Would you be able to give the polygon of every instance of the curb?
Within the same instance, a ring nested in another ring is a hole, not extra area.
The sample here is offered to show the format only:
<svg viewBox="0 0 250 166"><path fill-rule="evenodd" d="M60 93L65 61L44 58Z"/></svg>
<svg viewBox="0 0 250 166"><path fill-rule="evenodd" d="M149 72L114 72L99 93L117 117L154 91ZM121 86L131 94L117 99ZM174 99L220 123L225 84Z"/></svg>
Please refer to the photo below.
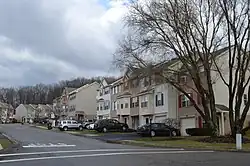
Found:
<svg viewBox="0 0 250 166"><path fill-rule="evenodd" d="M8 147L1 150L0 149L0 153L10 152L17 149L21 147L21 143L13 138L14 137L10 137L10 136L3 132L1 134L10 141L13 143Z"/></svg>

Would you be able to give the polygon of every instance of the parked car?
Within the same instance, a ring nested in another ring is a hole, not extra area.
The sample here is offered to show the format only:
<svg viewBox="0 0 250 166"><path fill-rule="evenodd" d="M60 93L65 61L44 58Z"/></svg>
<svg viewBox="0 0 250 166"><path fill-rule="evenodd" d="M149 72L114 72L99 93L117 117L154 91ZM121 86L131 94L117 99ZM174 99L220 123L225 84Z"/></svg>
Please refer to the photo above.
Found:
<svg viewBox="0 0 250 166"><path fill-rule="evenodd" d="M93 124L93 120L89 120L84 122L83 123L83 127L85 128L89 128L87 127L91 124Z"/></svg>
<svg viewBox="0 0 250 166"><path fill-rule="evenodd" d="M94 129L99 132L115 131L127 131L128 129L128 125L124 123L120 123L120 122L114 119L104 119L96 121L94 125Z"/></svg>
<svg viewBox="0 0 250 166"><path fill-rule="evenodd" d="M96 124L92 123L87 125L87 129L92 130L94 130L95 125Z"/></svg>
<svg viewBox="0 0 250 166"><path fill-rule="evenodd" d="M173 127L169 126L164 123L150 123L152 124L147 124L140 126L137 128L137 132L139 135L146 136L152 136L150 137L159 136L176 136L180 135L180 131L177 129Z"/></svg>
<svg viewBox="0 0 250 166"><path fill-rule="evenodd" d="M77 122L78 121L72 120L63 120L61 121L60 121L58 125L60 125L57 127L61 130L62 130L66 131L70 129L83 130L83 126L82 124Z"/></svg>

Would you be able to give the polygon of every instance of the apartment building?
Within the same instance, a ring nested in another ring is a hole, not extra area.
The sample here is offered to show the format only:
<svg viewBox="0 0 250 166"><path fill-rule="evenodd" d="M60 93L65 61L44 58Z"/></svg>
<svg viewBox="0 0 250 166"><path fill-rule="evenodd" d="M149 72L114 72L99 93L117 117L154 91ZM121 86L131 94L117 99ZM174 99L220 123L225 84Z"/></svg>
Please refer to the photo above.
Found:
<svg viewBox="0 0 250 166"><path fill-rule="evenodd" d="M159 73L163 72L161 66L159 67L154 67L150 72L141 72L137 69L133 68L128 70L123 78L122 89L121 87L122 92L117 96L117 113L118 117L121 122L126 123L132 128L136 128L140 125L152 122L161 122L168 118L177 118L177 91L170 85L164 82L161 77Z"/></svg>
<svg viewBox="0 0 250 166"><path fill-rule="evenodd" d="M85 85L68 93L67 110L67 118L79 120L91 120L96 119L96 93L100 86L100 84L96 82L93 82L93 83Z"/></svg>

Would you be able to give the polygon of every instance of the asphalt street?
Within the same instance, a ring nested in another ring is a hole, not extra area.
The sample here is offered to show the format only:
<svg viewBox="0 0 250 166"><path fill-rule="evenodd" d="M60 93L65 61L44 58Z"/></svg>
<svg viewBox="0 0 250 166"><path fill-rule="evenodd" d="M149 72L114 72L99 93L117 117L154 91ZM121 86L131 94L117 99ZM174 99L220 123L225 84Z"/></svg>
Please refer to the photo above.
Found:
<svg viewBox="0 0 250 166"><path fill-rule="evenodd" d="M0 165L9 166L54 166L60 165L61 166L77 166L81 165L96 166L100 165L117 166L194 166L233 166L237 165L246 166L250 166L250 153L244 153L223 152L203 151L196 151L180 149L170 149L148 148L115 144L110 144L89 138L75 136L62 132L56 132L34 128L26 125L14 124L8 124L4 125L0 125L0 131L20 142L20 147L11 151L2 153L0 155Z"/></svg>

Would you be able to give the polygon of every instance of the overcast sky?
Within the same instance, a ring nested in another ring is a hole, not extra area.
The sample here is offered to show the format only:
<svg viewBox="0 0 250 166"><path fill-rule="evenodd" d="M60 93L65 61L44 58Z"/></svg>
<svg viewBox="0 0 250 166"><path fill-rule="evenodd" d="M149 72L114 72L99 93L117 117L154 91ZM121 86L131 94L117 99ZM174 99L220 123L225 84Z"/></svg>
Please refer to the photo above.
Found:
<svg viewBox="0 0 250 166"><path fill-rule="evenodd" d="M86 77L111 75L115 74L113 70L110 70L111 66L112 54L115 50L118 39L121 37L122 27L121 19L126 12L126 0L0 0L0 86L8 86L31 85L38 83L53 83L65 79L69 79L80 76Z"/></svg>

